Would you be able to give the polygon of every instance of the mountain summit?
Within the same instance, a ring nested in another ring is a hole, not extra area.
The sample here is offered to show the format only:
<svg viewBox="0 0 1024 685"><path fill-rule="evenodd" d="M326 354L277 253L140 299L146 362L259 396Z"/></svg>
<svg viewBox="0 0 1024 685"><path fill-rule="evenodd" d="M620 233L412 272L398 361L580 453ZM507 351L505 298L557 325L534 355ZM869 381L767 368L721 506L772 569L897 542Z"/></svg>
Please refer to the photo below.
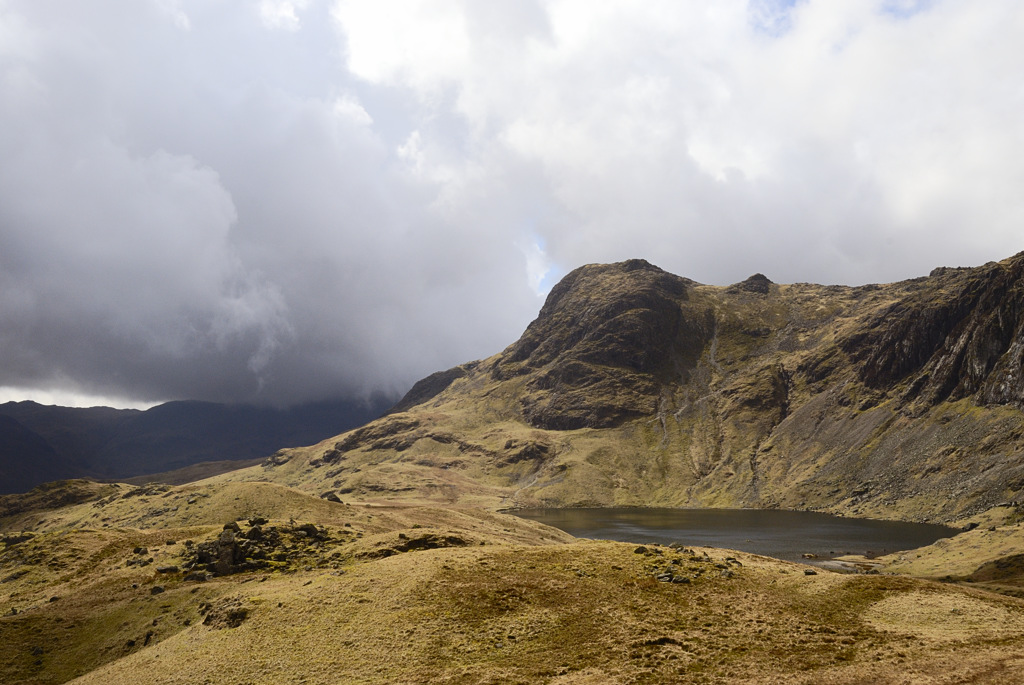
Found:
<svg viewBox="0 0 1024 685"><path fill-rule="evenodd" d="M947 520L1017 498L1024 489L1024 253L1003 261L974 268L938 268L926 277L890 284L853 287L774 283L760 273L727 287L702 285L639 260L577 268L553 288L539 314L518 340L496 356L441 372L419 382L389 416L315 447L282 452L266 467L239 477L271 478L310 488L330 487L359 496L387 495L455 500L484 498L508 506L652 505L809 508L856 515Z"/></svg>

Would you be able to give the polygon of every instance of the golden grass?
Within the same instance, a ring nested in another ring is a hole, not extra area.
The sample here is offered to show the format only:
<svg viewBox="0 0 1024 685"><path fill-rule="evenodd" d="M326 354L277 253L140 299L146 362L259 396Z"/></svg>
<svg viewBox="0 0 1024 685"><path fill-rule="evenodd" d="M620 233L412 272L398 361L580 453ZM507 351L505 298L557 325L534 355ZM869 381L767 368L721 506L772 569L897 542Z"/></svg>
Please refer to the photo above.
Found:
<svg viewBox="0 0 1024 685"><path fill-rule="evenodd" d="M9 683L176 683L538 683L1014 682L1024 677L1024 601L955 586L892 576L805 575L803 566L735 552L649 546L646 555L623 543L580 541L540 524L471 507L424 506L415 503L337 504L280 485L225 481L154 490L120 487L98 508L87 502L63 509L35 511L37 534L0 552L0 581L0 605L0 682ZM188 560L186 538L198 543L218 536L224 523L255 514L267 516L275 528L313 521L326 533L323 543L288 543L286 557L264 569L194 583L154 569ZM455 547L402 552L411 540L430 538ZM99 512L119 527L79 528ZM684 582L658 581L667 571ZM127 562L153 558L146 566Z"/></svg>
<svg viewBox="0 0 1024 685"><path fill-rule="evenodd" d="M1024 619L1024 605L1014 600L906 579L803 574L801 566L730 553L742 566L725 563L726 553L710 550L712 562L690 560L704 556L661 548L661 554L646 556L621 543L583 542L551 547L506 546L422 551L354 565L340 575L323 572L276 576L267 581L239 585L222 600L247 609L250 617L235 629L194 624L154 646L133 653L82 676L76 683L283 682L330 683L594 683L871 682L872 675L885 674L884 682L959 682L936 672L935 660L956 660L956 670L981 682L1011 682L1000 678L1024 676L1024 639L1014 631ZM952 608L972 624L993 627L947 634ZM658 582L652 574L673 566L691 580L685 584ZM1003 669L997 678L985 675L995 662L977 657L997 655ZM716 564L731 567L726 578Z"/></svg>

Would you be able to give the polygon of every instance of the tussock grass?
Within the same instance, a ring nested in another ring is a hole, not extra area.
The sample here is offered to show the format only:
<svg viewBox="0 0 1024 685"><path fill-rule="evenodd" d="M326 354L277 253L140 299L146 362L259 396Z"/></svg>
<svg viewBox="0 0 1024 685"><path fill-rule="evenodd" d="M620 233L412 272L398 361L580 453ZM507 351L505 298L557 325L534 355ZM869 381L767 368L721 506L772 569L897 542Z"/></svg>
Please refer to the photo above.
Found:
<svg viewBox="0 0 1024 685"><path fill-rule="evenodd" d="M279 485L228 481L154 490L121 488L99 508L126 527L77 528L93 515L91 502L33 512L39 530L12 538L0 555L0 596L0 681L7 683L203 683L663 683L887 682L895 673L909 682L1010 682L1024 678L1024 602L959 586L892 576L806 575L803 566L736 552L576 540L540 524L471 507L454 508L412 503L338 504ZM281 558L260 569L193 582L183 572L159 573L156 567L187 563L192 545L218 538L225 522L237 521L245 531L253 513L268 517L263 527L291 531L313 522L322 533L316 541L286 534ZM179 496L196 499L193 505L155 515Z"/></svg>

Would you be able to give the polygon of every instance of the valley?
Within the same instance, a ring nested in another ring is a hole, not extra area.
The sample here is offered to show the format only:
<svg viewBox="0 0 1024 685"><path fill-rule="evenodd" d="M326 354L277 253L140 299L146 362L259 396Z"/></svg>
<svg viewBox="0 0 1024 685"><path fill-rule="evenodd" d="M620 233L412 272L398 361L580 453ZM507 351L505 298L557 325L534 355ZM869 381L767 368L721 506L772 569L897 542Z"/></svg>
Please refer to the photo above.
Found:
<svg viewBox="0 0 1024 685"><path fill-rule="evenodd" d="M334 502L271 483L204 483L177 486L66 485L85 499L76 504L23 511L17 523L33 525L34 532L6 533L0 564L0 636L5 644L0 679L10 683L346 682L561 683L730 682L858 683L887 680L897 672L906 683L1013 682L1024 675L1024 602L983 583L944 582L888 573L840 574L741 552L707 548L577 540L547 526L477 508ZM1004 517L991 533L987 526L909 554L920 575L943 571L966 550L978 561L1024 542L1021 526ZM892 558L892 570L908 559Z"/></svg>
<svg viewBox="0 0 1024 685"><path fill-rule="evenodd" d="M420 382L385 416L312 445L279 449L247 467L176 483L63 480L0 498L0 637L5 644L0 681L14 683L344 682L503 683L1003 683L1024 681L1024 413L1024 254L971 269L936 269L930 276L894 284L853 287L773 283L761 274L727 287L701 285L640 260L582 267L562 279L522 338L492 357L434 374ZM683 540L674 545L587 540L499 511L527 507L607 507L612 506L786 509L950 525L965 532L918 549L842 561L860 573L843 573Z"/></svg>

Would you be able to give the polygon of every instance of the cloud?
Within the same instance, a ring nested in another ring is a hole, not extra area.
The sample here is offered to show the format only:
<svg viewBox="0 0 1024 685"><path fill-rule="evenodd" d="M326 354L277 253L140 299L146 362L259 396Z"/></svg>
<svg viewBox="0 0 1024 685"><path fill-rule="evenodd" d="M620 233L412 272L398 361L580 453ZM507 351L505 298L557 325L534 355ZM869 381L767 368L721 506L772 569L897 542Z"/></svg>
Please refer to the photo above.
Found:
<svg viewBox="0 0 1024 685"><path fill-rule="evenodd" d="M630 246L677 269L712 281L744 274L707 268L729 254L737 269L772 269L807 279L855 281L904 277L908 266L922 270L954 258L981 261L1017 250L1014 226L1019 216L1013 189L1021 178L1022 125L1011 115L1020 96L1015 77L1022 60L1013 47L1023 12L1010 2L981 7L951 3L724 2L681 8L675 3L581 3L566 1L546 3L543 18L522 29L519 43L494 43L485 26L471 31L465 14L437 34L460 33L458 58L429 62L416 50L382 56L351 42L349 61L360 75L377 83L408 88L460 112L468 130L460 144L481 155L493 155L493 146L538 165L566 225L549 225L548 248L563 263L622 257ZM351 34L374 22L364 13L350 22L343 11L336 16ZM876 241L874 249L850 251L851 237ZM966 223L981 222L982 236L965 229Z"/></svg>
<svg viewBox="0 0 1024 685"><path fill-rule="evenodd" d="M308 6L308 0L260 0L259 8L260 18L266 27L282 29L288 31L298 31L301 25L298 14Z"/></svg>
<svg viewBox="0 0 1024 685"><path fill-rule="evenodd" d="M39 3L1 0L0 22L0 386L84 392L150 401L183 397L284 403L342 394L400 390L432 371L496 352L515 339L536 312L553 278L582 263L644 257L674 272L711 283L731 283L759 270L776 281L867 282L913 277L940 265L976 264L1018 252L1024 208L1024 121L1020 120L1023 12L1015 3L734 0L699 3L560 0L472 3L450 0L362 3L339 0L262 1L246 7L192 0Z"/></svg>

